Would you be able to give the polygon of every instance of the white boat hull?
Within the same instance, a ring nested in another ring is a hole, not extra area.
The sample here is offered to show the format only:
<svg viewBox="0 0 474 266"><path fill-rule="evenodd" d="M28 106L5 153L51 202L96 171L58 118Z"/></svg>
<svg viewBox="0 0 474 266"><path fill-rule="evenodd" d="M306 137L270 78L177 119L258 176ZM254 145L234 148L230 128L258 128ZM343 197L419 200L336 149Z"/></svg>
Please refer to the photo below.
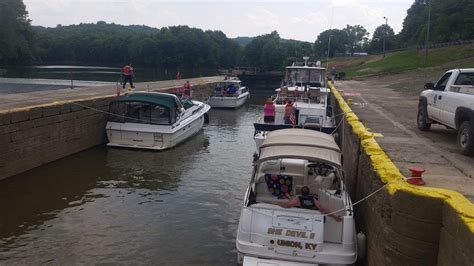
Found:
<svg viewBox="0 0 474 266"><path fill-rule="evenodd" d="M108 122L106 128L107 136L109 141L108 146L117 147L135 148L155 150L164 150L175 146L196 134L201 130L204 124L204 114L211 108L206 104L201 110L182 121L177 125L158 125L131 123L124 123Z"/></svg>
<svg viewBox="0 0 474 266"><path fill-rule="evenodd" d="M251 95L247 92L242 94L237 97L230 97L210 96L208 104L213 108L238 108L243 105L247 101L250 96Z"/></svg>

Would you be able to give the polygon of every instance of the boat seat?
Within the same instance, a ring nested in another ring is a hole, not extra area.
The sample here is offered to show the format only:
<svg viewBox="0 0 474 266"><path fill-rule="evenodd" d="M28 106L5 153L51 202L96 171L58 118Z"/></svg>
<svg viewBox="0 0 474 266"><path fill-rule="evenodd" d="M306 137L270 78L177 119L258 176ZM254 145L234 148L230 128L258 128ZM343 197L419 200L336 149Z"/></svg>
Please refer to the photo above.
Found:
<svg viewBox="0 0 474 266"><path fill-rule="evenodd" d="M258 180L256 186L256 190L257 194L256 199L257 202L262 202L274 204L282 203L286 201L285 192L293 194L293 176L281 174L273 173L264 173Z"/></svg>
<svg viewBox="0 0 474 266"><path fill-rule="evenodd" d="M327 176L323 176L319 175L314 178L313 179L309 178L307 186L308 186L311 192L316 193L321 189L331 190L336 188L334 182L336 178L335 173L331 173Z"/></svg>
<svg viewBox="0 0 474 266"><path fill-rule="evenodd" d="M341 209L345 209L344 200L339 196L334 195L334 192L324 189L320 189L318 192L319 199L321 206L325 208L328 212L332 212ZM327 217L326 222L324 228L324 241L336 243L342 243L342 238L343 224L342 222L338 222L332 218ZM347 213L345 211L341 211L335 214L343 216Z"/></svg>
<svg viewBox="0 0 474 266"><path fill-rule="evenodd" d="M284 198L279 198L275 196L272 195L269 191L266 183L264 182L260 182L259 184L258 182L256 189L257 193L256 198L256 202L262 203L277 204L281 203L288 202L288 199Z"/></svg>

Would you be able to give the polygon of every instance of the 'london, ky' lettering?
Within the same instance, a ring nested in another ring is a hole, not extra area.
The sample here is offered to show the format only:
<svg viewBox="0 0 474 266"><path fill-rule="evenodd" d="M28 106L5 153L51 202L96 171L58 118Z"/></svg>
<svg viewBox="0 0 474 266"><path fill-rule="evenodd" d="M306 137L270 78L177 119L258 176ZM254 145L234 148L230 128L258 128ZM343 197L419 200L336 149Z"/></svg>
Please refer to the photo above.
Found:
<svg viewBox="0 0 474 266"><path fill-rule="evenodd" d="M308 237L307 232L302 231L290 230L286 230L285 233L283 229L269 228L268 228L267 234L281 236L286 236L307 239L314 239L315 235L314 233L310 233ZM303 243L298 241L295 241L278 239L276 243L279 246L283 246L295 248L303 249ZM317 246L317 244L309 243L304 243L304 249L311 250L315 250Z"/></svg>
<svg viewBox="0 0 474 266"><path fill-rule="evenodd" d="M303 249L302 242L296 241L284 240L278 239L277 241L277 245L279 246L283 246L295 248ZM304 243L304 248L308 250L315 250L317 246L317 244L311 243Z"/></svg>

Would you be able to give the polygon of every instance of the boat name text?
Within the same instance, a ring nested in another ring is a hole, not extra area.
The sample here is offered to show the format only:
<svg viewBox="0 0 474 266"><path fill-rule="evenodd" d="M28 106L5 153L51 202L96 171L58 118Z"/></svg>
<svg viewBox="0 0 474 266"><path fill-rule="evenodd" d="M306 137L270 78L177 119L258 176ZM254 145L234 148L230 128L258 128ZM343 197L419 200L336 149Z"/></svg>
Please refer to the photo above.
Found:
<svg viewBox="0 0 474 266"><path fill-rule="evenodd" d="M301 238L306 239L314 239L315 235L315 233L310 233L309 237L307 234L308 233L303 231L289 230L284 231L283 229L277 228L268 228L267 234L273 235L277 235L284 236Z"/></svg>
<svg viewBox="0 0 474 266"><path fill-rule="evenodd" d="M303 245L302 242L296 241L284 240L278 239L277 241L277 245L280 246L290 247L295 248L303 249ZM304 249L309 250L315 250L317 246L317 244L311 243L304 243Z"/></svg>

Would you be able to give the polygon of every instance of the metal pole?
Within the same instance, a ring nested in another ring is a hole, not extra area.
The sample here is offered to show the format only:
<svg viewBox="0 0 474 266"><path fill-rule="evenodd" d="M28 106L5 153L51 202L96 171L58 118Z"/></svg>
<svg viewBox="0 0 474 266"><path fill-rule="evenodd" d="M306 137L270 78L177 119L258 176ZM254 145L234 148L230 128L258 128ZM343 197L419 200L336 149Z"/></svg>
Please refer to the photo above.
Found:
<svg viewBox="0 0 474 266"><path fill-rule="evenodd" d="M329 37L328 47L327 56L326 69L328 69L329 59L330 47L332 35L331 33Z"/></svg>
<svg viewBox="0 0 474 266"><path fill-rule="evenodd" d="M424 65L427 66L428 53L429 37L430 28L431 10L431 0L429 0L428 5L428 14L427 29L425 45L425 50Z"/></svg>
<svg viewBox="0 0 474 266"><path fill-rule="evenodd" d="M383 58L385 58L386 52L386 37L387 33L388 21L388 17L387 19L384 15L383 19L384 18L386 22L385 25L384 31L383 46Z"/></svg>
<svg viewBox="0 0 474 266"><path fill-rule="evenodd" d="M70 71L71 84L70 88L73 89L74 88L73 81L73 73L74 72Z"/></svg>

